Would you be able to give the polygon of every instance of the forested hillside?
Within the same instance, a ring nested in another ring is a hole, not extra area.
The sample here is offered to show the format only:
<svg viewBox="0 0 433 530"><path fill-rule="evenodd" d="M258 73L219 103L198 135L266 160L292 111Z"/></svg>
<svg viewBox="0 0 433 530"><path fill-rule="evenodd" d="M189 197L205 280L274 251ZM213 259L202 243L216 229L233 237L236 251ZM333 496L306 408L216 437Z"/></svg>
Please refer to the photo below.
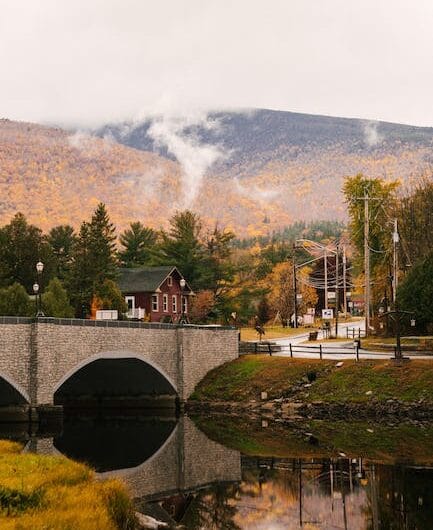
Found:
<svg viewBox="0 0 433 530"><path fill-rule="evenodd" d="M77 219L90 214L99 201L106 203L114 222L122 230L130 221L137 220L155 228L166 226L168 218L177 210L189 208L199 213L206 224L224 226L233 230L238 237L266 236L298 220L312 221L317 219L346 220L346 207L342 200L341 189L344 177L361 172L371 177L377 176L407 182L429 171L432 163L432 129L348 119L259 110L239 113L216 113L185 121L162 117L140 122L107 126L92 134L5 120L0 120L0 222L7 222L17 210L45 229L60 223L76 224Z"/></svg>

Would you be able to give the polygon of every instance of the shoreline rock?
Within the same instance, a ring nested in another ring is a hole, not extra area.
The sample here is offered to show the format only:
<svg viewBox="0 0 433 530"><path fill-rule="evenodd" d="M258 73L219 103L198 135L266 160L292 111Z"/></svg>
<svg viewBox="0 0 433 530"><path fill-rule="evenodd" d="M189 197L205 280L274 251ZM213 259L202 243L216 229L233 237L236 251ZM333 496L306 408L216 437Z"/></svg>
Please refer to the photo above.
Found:
<svg viewBox="0 0 433 530"><path fill-rule="evenodd" d="M359 402L341 403L337 402L329 403L323 401L303 402L281 398L272 400L243 402L205 401L187 401L185 408L186 412L208 413L243 414L265 418L271 418L294 419L298 418L307 419L364 419L393 418L413 420L433 420L433 403L421 400L414 402L404 402L397 399L389 399L385 401L378 401L373 398L366 402Z"/></svg>

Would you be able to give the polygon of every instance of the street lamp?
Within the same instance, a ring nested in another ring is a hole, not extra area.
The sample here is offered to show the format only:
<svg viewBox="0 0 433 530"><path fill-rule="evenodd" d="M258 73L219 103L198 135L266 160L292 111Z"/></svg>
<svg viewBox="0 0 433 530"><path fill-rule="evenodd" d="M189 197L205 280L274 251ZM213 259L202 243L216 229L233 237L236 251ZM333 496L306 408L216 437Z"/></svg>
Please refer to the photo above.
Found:
<svg viewBox="0 0 433 530"><path fill-rule="evenodd" d="M184 301L185 303L184 296L184 291L186 284L185 278L181 278L179 284L180 282L181 292L181 317L179 321L180 324L184 324L188 322L187 321L185 311L185 306Z"/></svg>
<svg viewBox="0 0 433 530"><path fill-rule="evenodd" d="M41 261L37 261L36 268L38 280L33 286L33 290L35 294L36 298L36 304L37 310L36 317L43 317L45 316L42 310L41 290L42 280L42 274L44 269L44 265Z"/></svg>

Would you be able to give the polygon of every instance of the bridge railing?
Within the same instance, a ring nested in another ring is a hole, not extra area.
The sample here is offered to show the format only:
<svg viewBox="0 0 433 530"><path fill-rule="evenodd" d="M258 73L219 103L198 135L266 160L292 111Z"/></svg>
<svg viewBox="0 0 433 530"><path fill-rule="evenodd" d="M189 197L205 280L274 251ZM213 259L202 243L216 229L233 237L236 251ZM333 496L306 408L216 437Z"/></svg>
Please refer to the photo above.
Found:
<svg viewBox="0 0 433 530"><path fill-rule="evenodd" d="M38 317L27 317L5 316L0 316L0 325L5 324L30 324L34 323L73 326L98 327L109 328L131 328L154 329L194 329L231 330L237 329L232 326L216 326L188 324L179 324L152 322L143 322L123 320L96 320L68 318Z"/></svg>

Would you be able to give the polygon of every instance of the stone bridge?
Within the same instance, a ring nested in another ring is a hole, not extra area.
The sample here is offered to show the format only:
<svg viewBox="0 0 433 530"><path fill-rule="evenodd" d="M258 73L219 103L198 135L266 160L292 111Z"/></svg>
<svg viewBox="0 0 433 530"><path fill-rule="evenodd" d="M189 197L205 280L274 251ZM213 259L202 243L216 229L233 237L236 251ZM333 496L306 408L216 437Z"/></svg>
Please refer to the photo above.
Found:
<svg viewBox="0 0 433 530"><path fill-rule="evenodd" d="M241 457L239 451L227 448L211 440L194 425L193 421L186 416L181 416L172 432L159 449L149 458L135 467L115 470L104 472L97 474L102 478L120 478L127 486L133 498L138 499L144 498L148 500L154 498L161 498L181 492L193 491L218 482L239 482L241 478ZM62 454L56 446L56 442L51 438L44 439L32 439L27 446L27 450L41 454ZM80 458L75 453L72 458Z"/></svg>
<svg viewBox="0 0 433 530"><path fill-rule="evenodd" d="M0 317L0 382L14 392L0 392L1 405L16 403L16 396L33 405L53 404L55 394L74 374L100 360L132 360L137 364L149 367L150 373L159 372L182 402L189 397L197 384L209 370L238 357L238 334L236 329L227 327L190 326L114 321L96 321L72 319ZM15 403L6 403L10 401L15 399Z"/></svg>

